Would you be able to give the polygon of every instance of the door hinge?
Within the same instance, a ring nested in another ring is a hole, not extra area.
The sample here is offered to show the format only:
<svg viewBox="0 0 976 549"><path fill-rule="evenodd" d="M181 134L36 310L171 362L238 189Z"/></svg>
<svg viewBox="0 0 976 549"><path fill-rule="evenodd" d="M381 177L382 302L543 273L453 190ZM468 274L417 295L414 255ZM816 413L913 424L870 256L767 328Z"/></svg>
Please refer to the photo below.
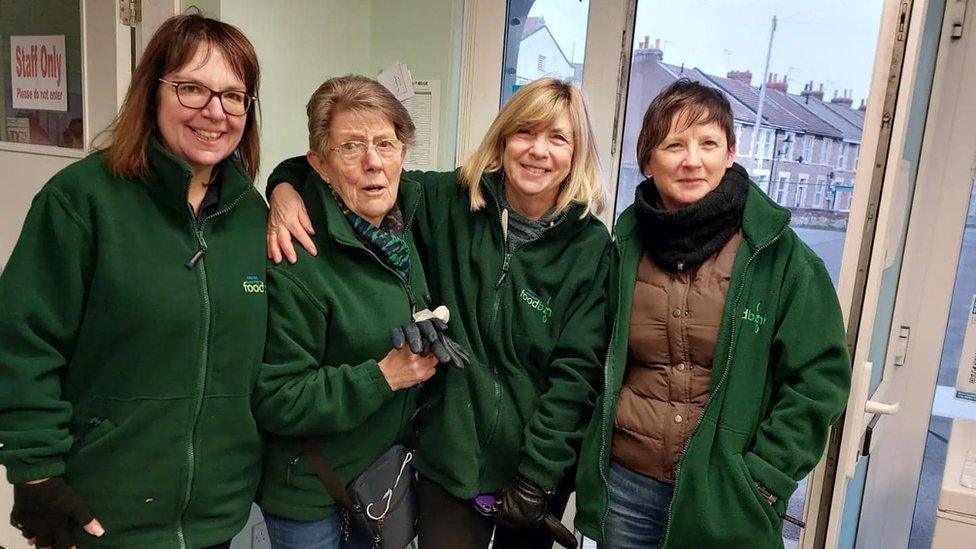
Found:
<svg viewBox="0 0 976 549"><path fill-rule="evenodd" d="M119 0L119 14L122 25L134 27L141 21L141 0Z"/></svg>
<svg viewBox="0 0 976 549"><path fill-rule="evenodd" d="M893 364L896 366L903 366L906 361L908 346L910 335L910 327L906 326L901 326L899 330L897 339L895 343L895 349L893 359Z"/></svg>
<svg viewBox="0 0 976 549"><path fill-rule="evenodd" d="M959 39L963 36L968 0L955 0L952 10L953 10L952 17L951 39L955 40Z"/></svg>

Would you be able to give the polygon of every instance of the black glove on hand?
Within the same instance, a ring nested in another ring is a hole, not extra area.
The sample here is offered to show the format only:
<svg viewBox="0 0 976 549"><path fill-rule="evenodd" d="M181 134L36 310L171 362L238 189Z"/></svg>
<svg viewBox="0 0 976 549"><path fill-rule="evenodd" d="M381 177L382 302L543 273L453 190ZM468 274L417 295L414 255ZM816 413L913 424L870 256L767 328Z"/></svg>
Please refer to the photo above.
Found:
<svg viewBox="0 0 976 549"><path fill-rule="evenodd" d="M59 476L36 484L15 484L14 489L14 501L11 516L11 524L20 530L27 539L36 538L35 547L53 547L53 549L67 549L75 545L73 530L74 526L83 527L94 520L93 514L77 494Z"/></svg>
<svg viewBox="0 0 976 549"><path fill-rule="evenodd" d="M435 315L429 318L393 328L391 333L393 348L400 349L406 343L415 354L426 355L432 352L441 363L450 363L458 368L464 368L470 361L470 354L447 335L448 323Z"/></svg>
<svg viewBox="0 0 976 549"><path fill-rule="evenodd" d="M544 489L519 474L513 484L503 490L495 517L499 523L513 528L540 529L548 533L556 543L571 549L577 549L577 541L571 532L553 515L549 511L547 507L549 495Z"/></svg>

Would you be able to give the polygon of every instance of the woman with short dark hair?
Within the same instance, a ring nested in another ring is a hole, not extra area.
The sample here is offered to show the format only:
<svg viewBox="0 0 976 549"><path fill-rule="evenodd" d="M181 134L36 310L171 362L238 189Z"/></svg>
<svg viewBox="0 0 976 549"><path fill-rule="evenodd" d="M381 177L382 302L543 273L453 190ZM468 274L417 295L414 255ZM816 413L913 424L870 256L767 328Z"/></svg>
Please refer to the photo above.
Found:
<svg viewBox="0 0 976 549"><path fill-rule="evenodd" d="M267 217L265 205L251 183L258 168L258 135L255 109L260 69L253 47L238 28L191 14L168 19L153 36L135 70L126 99L102 149L56 174L36 196L0 282L0 459L14 488L13 522L37 547L225 547L247 520L260 475L261 441L251 410L251 393L261 359L266 321L263 232Z"/></svg>
<svg viewBox="0 0 976 549"><path fill-rule="evenodd" d="M577 527L603 547L615 549L658 547L780 547L785 507L799 480L818 463L831 425L843 411L849 388L850 366L836 294L823 263L788 226L790 213L770 200L735 162L736 148L730 104L720 91L682 78L662 91L648 107L638 141L637 158L647 179L637 187L635 203L618 218L610 283L610 305L614 320L603 392L584 440L578 472Z"/></svg>

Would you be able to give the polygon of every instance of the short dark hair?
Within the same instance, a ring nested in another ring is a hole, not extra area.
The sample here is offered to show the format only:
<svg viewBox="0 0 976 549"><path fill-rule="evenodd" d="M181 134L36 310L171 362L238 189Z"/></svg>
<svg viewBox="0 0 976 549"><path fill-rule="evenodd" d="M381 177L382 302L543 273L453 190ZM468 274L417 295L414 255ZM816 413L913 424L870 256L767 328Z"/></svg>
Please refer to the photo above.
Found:
<svg viewBox="0 0 976 549"><path fill-rule="evenodd" d="M681 78L665 88L652 100L645 114L638 139L636 152L639 167L643 173L650 159L652 151L666 138L671 129L675 116L682 112L686 113L686 122L689 126L699 123L707 124L715 122L725 131L729 150L735 145L735 136L732 111L729 101L721 91L686 78Z"/></svg>

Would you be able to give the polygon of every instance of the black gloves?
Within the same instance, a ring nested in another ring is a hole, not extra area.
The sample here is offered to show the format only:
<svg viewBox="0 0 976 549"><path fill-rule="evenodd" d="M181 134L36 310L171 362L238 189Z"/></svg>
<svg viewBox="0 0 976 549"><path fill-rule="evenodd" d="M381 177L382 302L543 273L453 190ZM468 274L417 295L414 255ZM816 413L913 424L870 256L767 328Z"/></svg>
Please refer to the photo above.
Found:
<svg viewBox="0 0 976 549"><path fill-rule="evenodd" d="M448 326L445 317L449 317L446 307L440 306L433 313L427 310L421 311L414 315L415 321L409 324L393 328L391 334L394 348L401 349L406 342L413 353L424 355L432 352L441 363L450 363L458 368L464 368L470 361L470 354L447 335Z"/></svg>
<svg viewBox="0 0 976 549"><path fill-rule="evenodd" d="M14 489L14 502L11 514L11 524L20 530L27 539L36 538L36 547L53 547L53 549L66 549L75 545L73 531L74 527L83 527L94 521L94 516L87 506L73 490L59 476L36 484L15 484Z"/></svg>
<svg viewBox="0 0 976 549"><path fill-rule="evenodd" d="M556 543L571 549L577 549L577 541L571 532L553 515L549 512L547 505L550 494L530 480L518 474L514 483L503 490L495 516L496 520L500 523L513 528L519 528L543 530L551 536Z"/></svg>

